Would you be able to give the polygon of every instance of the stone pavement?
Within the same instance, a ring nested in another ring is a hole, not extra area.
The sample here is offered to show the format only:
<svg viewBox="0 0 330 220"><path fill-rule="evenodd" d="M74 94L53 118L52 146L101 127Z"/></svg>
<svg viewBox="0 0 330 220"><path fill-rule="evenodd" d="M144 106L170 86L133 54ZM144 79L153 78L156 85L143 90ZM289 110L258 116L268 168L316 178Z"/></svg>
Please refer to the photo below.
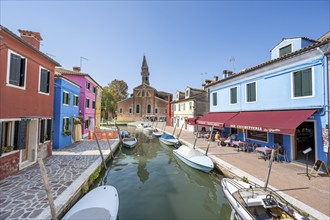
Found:
<svg viewBox="0 0 330 220"><path fill-rule="evenodd" d="M54 150L52 156L44 160L48 178L55 205L57 211L65 209L71 199L77 194L81 187L102 162L96 142L88 140L82 140L71 145L63 149L58 150ZM37 162L29 167L12 176L6 178L0 181L0 219L51 219L51 215L45 189L42 180L40 169ZM110 157L110 149L107 141L100 141L100 145L104 158ZM110 141L112 153L116 150L119 142L115 140Z"/></svg>
<svg viewBox="0 0 330 220"><path fill-rule="evenodd" d="M294 205L308 213L316 219L330 219L330 177L324 175L316 177L312 177L310 181L304 173L306 173L306 165L293 162L289 163L284 162L282 163L275 162L273 163L268 186L278 193L290 203ZM219 147L215 142L211 142L208 155L215 163L218 168L225 173L230 173L240 177L247 176L249 180L263 186L265 185L264 181L267 175L269 161L265 161L262 159L258 159L258 155L254 153L239 152L235 149L231 147ZM194 142L195 138L193 133L183 130L180 135L179 139L188 146L192 146ZM207 148L208 143L205 139L199 138L195 146L204 153ZM171 134L173 133L173 127L166 126L165 131ZM180 129L176 128L175 135L179 135ZM162 128L162 124L158 123L157 127L158 129ZM312 169L309 166L309 171Z"/></svg>

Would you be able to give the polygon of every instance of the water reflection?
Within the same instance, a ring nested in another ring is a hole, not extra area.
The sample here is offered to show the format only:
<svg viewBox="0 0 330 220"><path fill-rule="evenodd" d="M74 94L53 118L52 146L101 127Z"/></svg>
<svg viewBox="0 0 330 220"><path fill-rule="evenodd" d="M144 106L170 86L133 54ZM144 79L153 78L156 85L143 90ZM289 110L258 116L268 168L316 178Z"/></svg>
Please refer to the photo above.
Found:
<svg viewBox="0 0 330 220"><path fill-rule="evenodd" d="M220 184L221 177L218 172L213 171L209 174L193 169L174 156L173 151L174 148L160 143L158 139L142 132L129 131L138 137L138 145L132 149L122 148L110 164L110 168L102 176L103 181L97 184L110 184L115 186L119 193L120 200L119 219L221 219L228 219L230 215L230 207L223 194Z"/></svg>

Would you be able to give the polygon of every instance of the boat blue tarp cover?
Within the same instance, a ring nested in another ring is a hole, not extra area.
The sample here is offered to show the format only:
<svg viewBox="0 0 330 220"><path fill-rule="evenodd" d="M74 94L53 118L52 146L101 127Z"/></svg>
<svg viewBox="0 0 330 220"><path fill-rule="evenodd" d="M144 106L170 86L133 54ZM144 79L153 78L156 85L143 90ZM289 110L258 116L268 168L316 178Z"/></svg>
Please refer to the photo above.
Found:
<svg viewBox="0 0 330 220"><path fill-rule="evenodd" d="M173 136L169 134L163 134L161 137L161 138L166 139L175 139L174 136Z"/></svg>

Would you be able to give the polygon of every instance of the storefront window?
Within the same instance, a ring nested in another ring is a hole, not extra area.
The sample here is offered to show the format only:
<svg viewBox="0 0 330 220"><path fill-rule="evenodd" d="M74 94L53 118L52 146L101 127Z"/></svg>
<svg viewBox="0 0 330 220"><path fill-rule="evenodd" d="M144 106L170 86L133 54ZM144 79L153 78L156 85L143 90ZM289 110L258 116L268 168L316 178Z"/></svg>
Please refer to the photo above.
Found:
<svg viewBox="0 0 330 220"><path fill-rule="evenodd" d="M258 140L256 141L268 142L268 136L267 132L254 131L248 130L247 133L247 138L249 139Z"/></svg>

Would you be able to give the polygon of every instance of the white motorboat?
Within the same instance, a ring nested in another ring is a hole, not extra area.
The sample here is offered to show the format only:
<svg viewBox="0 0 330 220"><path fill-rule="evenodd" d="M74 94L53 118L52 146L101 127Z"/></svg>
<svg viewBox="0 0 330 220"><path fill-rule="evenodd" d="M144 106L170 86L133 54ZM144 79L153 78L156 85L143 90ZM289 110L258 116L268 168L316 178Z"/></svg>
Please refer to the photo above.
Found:
<svg viewBox="0 0 330 220"><path fill-rule="evenodd" d="M136 146L137 144L137 138L123 138L122 140L123 146L127 147L128 148L132 148Z"/></svg>
<svg viewBox="0 0 330 220"><path fill-rule="evenodd" d="M179 143L179 140L172 135L166 133L162 135L159 139L161 142L167 145L172 146L178 147Z"/></svg>
<svg viewBox="0 0 330 220"><path fill-rule="evenodd" d="M143 131L146 132L153 132L154 130L155 129L149 126L147 126L143 128Z"/></svg>
<svg viewBox="0 0 330 220"><path fill-rule="evenodd" d="M221 182L222 187L225 195L231 205L232 209L231 219L250 219L291 219L304 220L309 218L304 216L279 195L269 188L261 187L235 179L223 178Z"/></svg>
<svg viewBox="0 0 330 220"><path fill-rule="evenodd" d="M214 165L211 159L207 156L197 150L192 148L185 145L181 145L178 149L174 150L173 151L174 154L185 163L191 167L202 171L207 173L211 171L214 167Z"/></svg>
<svg viewBox="0 0 330 220"><path fill-rule="evenodd" d="M154 136L159 137L163 135L164 133L164 132L157 129L155 129L152 133Z"/></svg>
<svg viewBox="0 0 330 220"><path fill-rule="evenodd" d="M67 212L63 218L64 220L68 219L87 219L91 220L95 219L101 219L116 220L118 212L119 206L119 198L118 193L115 187L107 185L97 187L89 192L84 196Z"/></svg>

